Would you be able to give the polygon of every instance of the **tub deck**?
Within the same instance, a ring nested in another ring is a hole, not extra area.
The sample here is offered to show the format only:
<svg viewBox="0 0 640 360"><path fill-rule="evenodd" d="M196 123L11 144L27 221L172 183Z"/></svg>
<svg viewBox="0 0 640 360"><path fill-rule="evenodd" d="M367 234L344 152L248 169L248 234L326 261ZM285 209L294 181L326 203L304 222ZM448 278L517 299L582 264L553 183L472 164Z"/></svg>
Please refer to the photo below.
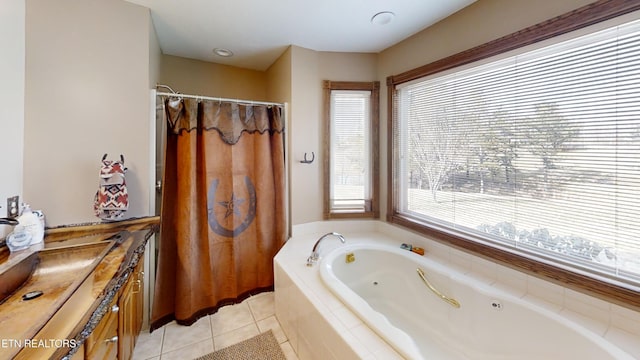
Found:
<svg viewBox="0 0 640 360"><path fill-rule="evenodd" d="M554 285L543 288L531 286L541 281L506 268L460 252L385 223L377 221L328 221L294 226L294 236L274 258L276 315L300 359L395 359L414 358L405 351L408 347L394 345L382 337L357 315L357 311L338 298L322 281L319 264L307 268L306 260L316 239L325 232L334 231L342 233L347 238L347 246L371 242L388 245L397 249L401 243L413 243L427 250L426 259L447 259L441 263L455 260L455 268L477 280L484 286L504 290L517 298L532 300L548 312L564 317L568 310L559 305L540 301ZM596 319L587 318L591 311L585 311L585 320L581 322L582 317L572 317L598 339L609 340L621 340L614 343L631 355L620 358L640 359L640 333L633 333L634 329L640 329L640 313L623 310L629 322L601 323ZM461 353L444 340L435 336L421 341L422 351L429 348L430 358L457 359L483 359L482 354L469 352L469 345ZM371 300L370 307L400 308L401 320L394 320L387 316L391 322L412 319L415 311L408 311L402 306L381 299ZM522 358L522 353L511 349L510 341L497 342L501 352L508 354L507 359ZM528 288L541 293L528 293L508 283L498 281L498 277L503 279L509 276L522 281L526 291L528 282L532 283ZM322 262L333 249L344 247L337 241L325 241L320 248ZM480 329L475 332L482 335L475 340L482 343L493 337L505 336ZM484 323L492 323L496 319L486 318L463 323L465 328L478 327ZM436 277L428 279L437 284L443 293L454 294L459 290L444 287ZM628 329L630 335L623 338L604 338L606 334L626 334L614 325ZM415 326L422 335L435 330L418 321ZM491 269L493 274L475 273L472 268L480 269L476 262ZM405 276L393 275L383 283L402 284L397 279ZM449 305L429 293L436 300L445 308ZM517 332L511 331L512 338L518 338ZM356 252L354 265L358 263L359 257ZM412 266L411 273L420 281ZM520 319L520 324L525 324L529 319ZM484 314L497 314L492 309ZM458 299L463 304L461 309L465 309L465 301ZM429 291L422 285L424 291ZM471 342L475 339L465 339Z"/></svg>

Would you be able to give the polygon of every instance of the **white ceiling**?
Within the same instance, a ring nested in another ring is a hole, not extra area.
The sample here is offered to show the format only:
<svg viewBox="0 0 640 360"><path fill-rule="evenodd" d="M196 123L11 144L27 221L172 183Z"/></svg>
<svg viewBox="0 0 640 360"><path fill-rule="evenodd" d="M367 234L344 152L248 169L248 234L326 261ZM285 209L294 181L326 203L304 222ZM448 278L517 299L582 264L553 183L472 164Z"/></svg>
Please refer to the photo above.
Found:
<svg viewBox="0 0 640 360"><path fill-rule="evenodd" d="M397 43L474 2L474 0L256 0L126 0L152 9L151 14L162 52L166 54L265 71L291 44L318 51L353 52L377 53ZM390 11L396 14L394 20L385 26L370 23L373 15L383 11ZM223 58L213 54L213 48L227 48L235 54L230 58Z"/></svg>

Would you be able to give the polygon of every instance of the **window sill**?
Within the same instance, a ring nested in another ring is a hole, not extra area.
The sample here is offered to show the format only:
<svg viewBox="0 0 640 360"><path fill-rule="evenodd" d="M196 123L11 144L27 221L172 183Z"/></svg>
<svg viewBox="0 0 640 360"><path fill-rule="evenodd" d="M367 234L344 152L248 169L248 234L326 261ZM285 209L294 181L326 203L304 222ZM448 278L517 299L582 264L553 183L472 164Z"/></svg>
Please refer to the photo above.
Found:
<svg viewBox="0 0 640 360"><path fill-rule="evenodd" d="M539 261L521 254L467 239L435 228L411 218L396 213L387 217L388 222L410 229L441 243L451 246L471 254L478 256L547 281L555 283L565 287L635 311L640 311L640 288L611 279L601 279L575 271L571 271L559 266Z"/></svg>
<svg viewBox="0 0 640 360"><path fill-rule="evenodd" d="M373 211L362 211L358 212L336 212L324 213L324 220L343 219L365 219L369 218L371 219L375 219L379 217L378 213Z"/></svg>

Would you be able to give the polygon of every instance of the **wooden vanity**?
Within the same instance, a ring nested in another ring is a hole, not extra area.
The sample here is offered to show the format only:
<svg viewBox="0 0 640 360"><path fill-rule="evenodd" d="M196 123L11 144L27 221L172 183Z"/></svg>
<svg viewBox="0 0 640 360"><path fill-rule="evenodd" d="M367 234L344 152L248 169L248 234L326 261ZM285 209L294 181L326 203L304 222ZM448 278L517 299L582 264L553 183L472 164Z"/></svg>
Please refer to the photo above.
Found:
<svg viewBox="0 0 640 360"><path fill-rule="evenodd" d="M0 359L114 359L127 360L131 358L137 337L142 329L144 293L144 254L146 243L156 230L159 223L158 216L126 221L59 228L47 230L44 248L29 256L38 258L38 262L28 279L0 304ZM1 260L5 262L21 260L24 256L14 258L5 254Z"/></svg>

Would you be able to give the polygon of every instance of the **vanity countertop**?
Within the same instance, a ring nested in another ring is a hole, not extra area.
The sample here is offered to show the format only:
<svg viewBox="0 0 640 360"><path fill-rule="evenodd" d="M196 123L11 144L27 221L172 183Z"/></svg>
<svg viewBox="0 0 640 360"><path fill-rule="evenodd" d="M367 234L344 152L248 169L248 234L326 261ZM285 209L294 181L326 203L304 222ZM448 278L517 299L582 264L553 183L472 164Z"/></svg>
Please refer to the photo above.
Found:
<svg viewBox="0 0 640 360"><path fill-rule="evenodd" d="M145 245L157 227L160 219L154 217L108 224L84 225L78 227L65 227L51 231L45 239L44 250L24 250L24 254L15 253L3 259L0 266L8 267L9 263L30 256L37 256L38 263L28 280L0 304L0 358L32 359L37 358L68 358L78 350L108 310L109 305L117 295L144 253ZM29 300L29 296L40 291L43 294Z"/></svg>

